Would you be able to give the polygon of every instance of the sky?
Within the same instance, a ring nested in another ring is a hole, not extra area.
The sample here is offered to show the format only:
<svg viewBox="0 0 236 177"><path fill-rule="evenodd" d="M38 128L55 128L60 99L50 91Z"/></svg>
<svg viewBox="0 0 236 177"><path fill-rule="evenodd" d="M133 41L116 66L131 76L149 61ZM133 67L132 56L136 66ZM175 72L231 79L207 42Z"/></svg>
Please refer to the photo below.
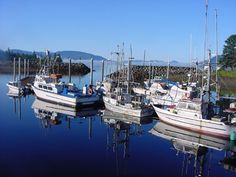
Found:
<svg viewBox="0 0 236 177"><path fill-rule="evenodd" d="M146 52L146 60L176 60L182 62L188 62L192 59L203 60L204 52L205 26L205 0L100 0L4 0L0 0L0 49L6 50L7 48L34 51L44 51L48 49L53 52L64 50L73 50L91 53L102 56L106 58L110 58L110 53L117 50L117 45L124 43L126 59L130 54L130 45L132 45L133 57L142 60L144 55L144 49ZM208 25L207 46L214 54L216 50L215 9L218 11L218 31L219 53L221 55L226 40L229 36L236 33L236 0L208 0Z"/></svg>

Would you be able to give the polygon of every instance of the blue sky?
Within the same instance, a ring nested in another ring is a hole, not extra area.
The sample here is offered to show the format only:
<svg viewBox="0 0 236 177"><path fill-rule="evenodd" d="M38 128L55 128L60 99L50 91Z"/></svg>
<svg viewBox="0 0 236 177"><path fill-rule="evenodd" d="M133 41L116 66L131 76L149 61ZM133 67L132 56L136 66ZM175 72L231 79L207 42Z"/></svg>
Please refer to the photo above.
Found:
<svg viewBox="0 0 236 177"><path fill-rule="evenodd" d="M142 59L144 50L146 50L146 59L167 60L168 56L171 60L176 60L184 62L188 62L190 57L190 37L192 34L192 56L202 61L204 50L205 1L206 0L99 0L20 0L0 0L0 48L4 50L8 48L16 48L26 50L44 51L46 48L52 51L67 50L75 50L87 52L103 56L109 58L111 51L115 51L117 44L125 43L126 56L129 56L129 47L132 43L134 59ZM223 52L222 51L225 39L231 35L236 33L236 0L209 0L208 21L208 44L213 54L215 51L215 9L218 9L218 25L219 47L219 53Z"/></svg>

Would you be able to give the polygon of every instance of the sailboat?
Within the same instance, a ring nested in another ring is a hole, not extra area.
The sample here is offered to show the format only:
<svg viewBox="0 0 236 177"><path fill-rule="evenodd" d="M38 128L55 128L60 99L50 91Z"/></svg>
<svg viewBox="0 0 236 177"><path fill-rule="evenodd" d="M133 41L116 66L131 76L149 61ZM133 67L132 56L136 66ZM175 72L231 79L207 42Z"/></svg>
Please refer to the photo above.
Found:
<svg viewBox="0 0 236 177"><path fill-rule="evenodd" d="M122 82L119 82L119 80L114 92L110 92L103 96L103 99L106 109L115 112L132 116L141 117L151 116L153 113L153 108L149 105L144 102L145 97L144 97L140 95L132 95L131 92L130 88L131 72L130 70L132 57L132 49L131 52L131 56L129 59L128 63L127 80Z"/></svg>

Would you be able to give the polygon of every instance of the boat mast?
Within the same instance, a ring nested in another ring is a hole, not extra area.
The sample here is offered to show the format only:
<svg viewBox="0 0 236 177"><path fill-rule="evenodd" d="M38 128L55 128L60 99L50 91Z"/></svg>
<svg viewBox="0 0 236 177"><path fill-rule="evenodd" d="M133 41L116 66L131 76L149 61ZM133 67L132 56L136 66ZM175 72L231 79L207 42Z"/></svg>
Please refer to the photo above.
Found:
<svg viewBox="0 0 236 177"><path fill-rule="evenodd" d="M169 62L170 58L168 56L168 60L167 71L167 76L166 74L167 81L169 78L169 73L170 61Z"/></svg>
<svg viewBox="0 0 236 177"><path fill-rule="evenodd" d="M208 33L208 0L206 0L205 3L205 33L204 48L204 64L206 63L207 59L206 55L208 46L207 47L208 43L208 37L207 39ZM202 88L204 85L204 78L202 75Z"/></svg>
<svg viewBox="0 0 236 177"><path fill-rule="evenodd" d="M132 57L132 47L130 44L130 56L128 61L128 65L127 78L127 93L131 92L130 91L129 89L131 77L131 60L135 58Z"/></svg>
<svg viewBox="0 0 236 177"><path fill-rule="evenodd" d="M207 81L206 91L208 94L207 100L209 104L210 102L210 92L211 88L210 90L211 81L210 83L211 79L211 51L209 48L208 52L208 56L209 54L208 59L208 66Z"/></svg>
<svg viewBox="0 0 236 177"><path fill-rule="evenodd" d="M192 73L192 34L190 34L190 47L189 60L190 63L189 64L190 69L189 72L189 81L187 82L190 82L190 80Z"/></svg>
<svg viewBox="0 0 236 177"><path fill-rule="evenodd" d="M15 58L14 56L13 63L13 81L17 80L16 79L16 70L15 72L16 66L15 65L16 63Z"/></svg>
<svg viewBox="0 0 236 177"><path fill-rule="evenodd" d="M218 69L217 71L218 63L218 18L217 9L215 9L215 25L216 35L215 33L216 37L215 35L216 39L216 79L215 77L216 81L216 100L220 99L219 98L219 94L218 81Z"/></svg>
<svg viewBox="0 0 236 177"><path fill-rule="evenodd" d="M18 79L20 82L21 78L21 58L19 56L18 63Z"/></svg>
<svg viewBox="0 0 236 177"><path fill-rule="evenodd" d="M145 65L146 54L146 50L144 50L143 65L144 67Z"/></svg>

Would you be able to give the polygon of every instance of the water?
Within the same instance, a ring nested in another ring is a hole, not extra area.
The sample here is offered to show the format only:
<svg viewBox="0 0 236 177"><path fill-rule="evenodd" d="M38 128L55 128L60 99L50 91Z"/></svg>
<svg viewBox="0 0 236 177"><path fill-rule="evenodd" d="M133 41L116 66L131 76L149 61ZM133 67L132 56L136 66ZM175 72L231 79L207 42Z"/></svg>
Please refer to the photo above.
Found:
<svg viewBox="0 0 236 177"><path fill-rule="evenodd" d="M0 111L1 115L0 122L0 176L7 177L42 177L51 176L100 176L104 177L109 176L136 176L140 177L145 176L193 176L202 169L203 176L221 177L224 176L231 177L236 176L236 173L231 170L227 170L221 162L226 155L232 155L224 150L220 151L208 148L203 158L197 157L176 150L171 141L154 135L148 132L159 122L155 119L149 119L139 124L139 120L129 119L124 122L116 120L116 122L100 110L87 110L77 113L78 114L75 118L72 111L68 115L62 114L62 109L55 111L48 103L39 104L33 95L13 99L7 95L8 89L5 84L13 77L10 75L0 75L0 98L1 102ZM89 74L78 79L78 77L73 77L71 81L78 82L89 82ZM95 73L95 80L100 77L99 66ZM193 167L196 160L196 168ZM47 105L47 109L42 107ZM136 123L131 124L131 120ZM54 113L50 112L54 110Z"/></svg>

